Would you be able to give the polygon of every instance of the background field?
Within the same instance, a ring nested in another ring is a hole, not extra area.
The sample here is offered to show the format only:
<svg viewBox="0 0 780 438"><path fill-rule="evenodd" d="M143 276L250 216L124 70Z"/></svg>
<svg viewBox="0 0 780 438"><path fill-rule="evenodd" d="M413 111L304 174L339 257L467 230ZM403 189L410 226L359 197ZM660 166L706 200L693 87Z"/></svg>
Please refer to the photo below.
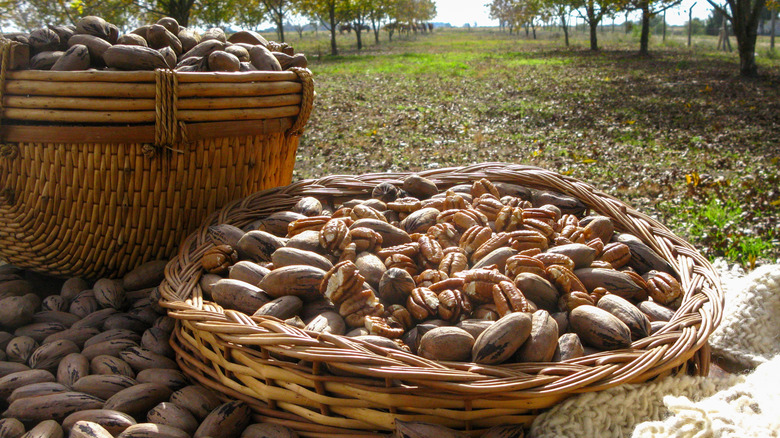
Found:
<svg viewBox="0 0 780 438"><path fill-rule="evenodd" d="M341 56L331 57L326 33L288 36L288 41L308 55L318 94L312 119L300 145L294 179L382 171L408 171L495 161L531 164L580 178L660 220L712 258L722 256L747 267L780 258L780 59L768 51L768 37L758 37L760 79L739 79L737 53L715 52L716 37L695 37L692 50L687 48L683 33L669 34L665 43L655 35L651 41L651 57L637 57L638 41L632 34L607 31L600 35L601 52L589 52L585 33L576 33L569 49L555 33L541 31L537 40L480 28L437 30L434 34L395 38L391 45L383 32L381 45L374 45L373 35L364 36L368 48L356 53L354 34L339 37Z"/></svg>

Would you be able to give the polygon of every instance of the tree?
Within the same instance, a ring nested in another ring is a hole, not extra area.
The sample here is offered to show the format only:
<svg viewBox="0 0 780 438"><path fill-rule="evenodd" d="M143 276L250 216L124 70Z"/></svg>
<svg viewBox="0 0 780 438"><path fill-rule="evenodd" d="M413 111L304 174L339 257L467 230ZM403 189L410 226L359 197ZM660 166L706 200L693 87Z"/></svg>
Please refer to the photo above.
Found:
<svg viewBox="0 0 780 438"><path fill-rule="evenodd" d="M388 17L388 10L390 9L393 0L385 0L383 1L372 1L369 11L369 18L374 35L376 44L379 44L379 32L383 23Z"/></svg>
<svg viewBox="0 0 780 438"><path fill-rule="evenodd" d="M570 44L569 39L569 17L571 13L571 3L565 0L547 0L545 7L550 17L557 17L560 22L560 26L564 33L565 41L565 46L569 47Z"/></svg>
<svg viewBox="0 0 780 438"><path fill-rule="evenodd" d="M292 12L293 6L291 0L261 0L270 17L272 22L276 25L280 41L281 42L285 42L284 31L284 19Z"/></svg>
<svg viewBox="0 0 780 438"><path fill-rule="evenodd" d="M233 20L237 25L243 29L254 30L259 30L260 25L266 22L267 12L260 0L243 0L239 2L235 2L234 16Z"/></svg>
<svg viewBox="0 0 780 438"><path fill-rule="evenodd" d="M360 50L363 48L362 39L362 30L366 27L369 20L372 4L379 0L348 0L346 7L347 20L350 21L352 29L355 31L357 43L357 49Z"/></svg>
<svg viewBox="0 0 780 438"><path fill-rule="evenodd" d="M344 21L346 9L348 5L347 0L300 0L299 6L301 11L306 15L319 21L325 27L329 30L331 37L331 55L338 55L338 49L336 39L337 26Z"/></svg>
<svg viewBox="0 0 780 438"><path fill-rule="evenodd" d="M603 18L613 12L617 3L616 0L573 0L573 7L577 9L580 16L585 20L589 27L590 31L590 49L596 51L598 48L597 29Z"/></svg>
<svg viewBox="0 0 780 438"><path fill-rule="evenodd" d="M640 9L642 13L641 23L642 25L640 35L640 48L639 53L644 56L648 55L649 51L650 22L652 18L665 11L680 4L683 0L640 0L632 5L637 9Z"/></svg>
<svg viewBox="0 0 780 438"><path fill-rule="evenodd" d="M193 21L206 27L213 27L224 28L229 23L235 19L235 14L237 6L233 0L199 0L198 8L192 14ZM238 8L242 7L238 4Z"/></svg>
<svg viewBox="0 0 780 438"><path fill-rule="evenodd" d="M732 28L737 41L737 45L740 59L740 74L745 77L749 77L756 76L758 71L755 59L755 50L759 17L762 10L766 4L766 0L726 0L726 4L719 4L712 0L707 0L711 5L731 22Z"/></svg>

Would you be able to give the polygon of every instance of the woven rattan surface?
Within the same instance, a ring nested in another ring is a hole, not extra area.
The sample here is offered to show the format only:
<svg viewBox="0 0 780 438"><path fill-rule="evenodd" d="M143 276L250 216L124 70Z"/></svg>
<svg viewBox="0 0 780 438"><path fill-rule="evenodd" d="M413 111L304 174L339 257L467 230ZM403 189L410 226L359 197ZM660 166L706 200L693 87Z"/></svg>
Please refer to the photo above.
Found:
<svg viewBox="0 0 780 438"><path fill-rule="evenodd" d="M685 293L681 306L667 326L649 337L634 342L629 349L599 353L561 363L519 363L496 366L435 362L401 351L383 349L347 337L306 332L269 317L252 317L205 302L198 282L202 274L200 258L212 245L207 235L207 226L224 223L242 226L277 211L290 209L302 195L332 198L336 201L369 196L375 184L386 181L400 184L406 174L376 174L357 176L333 176L260 192L230 204L208 218L200 228L182 243L178 256L168 264L161 292L170 315L180 320L173 341L181 368L195 379L226 396L250 402L261 420L287 424L307 436L378 434L393 429L394 418L435 422L477 434L489 426L510 423L529 424L540 411L575 393L595 391L626 383L634 383L675 373L707 374L709 366L708 336L720 321L723 301L719 280L713 268L696 250L659 223L579 180L534 167L496 163L486 163L468 167L424 171L422 175L435 181L440 189L484 178L578 197L593 211L611 217L618 230L633 233L663 256L677 270Z"/></svg>
<svg viewBox="0 0 780 438"><path fill-rule="evenodd" d="M0 92L0 142L0 257L15 265L57 276L118 277L148 260L171 258L177 246L211 213L232 201L267 188L290 183L299 137L311 112L314 94L311 72L304 68L280 72L217 73L133 72L82 72L4 71Z"/></svg>

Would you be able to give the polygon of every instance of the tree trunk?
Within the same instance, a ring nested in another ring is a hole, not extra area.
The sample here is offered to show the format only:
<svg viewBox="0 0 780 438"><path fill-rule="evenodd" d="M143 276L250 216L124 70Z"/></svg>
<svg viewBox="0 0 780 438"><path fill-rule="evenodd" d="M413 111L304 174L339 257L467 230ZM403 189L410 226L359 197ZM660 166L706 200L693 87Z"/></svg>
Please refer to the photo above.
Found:
<svg viewBox="0 0 780 438"><path fill-rule="evenodd" d="M665 43L666 39L666 10L664 10L663 17L663 25L662 42Z"/></svg>
<svg viewBox="0 0 780 438"><path fill-rule="evenodd" d="M277 15L278 19L276 21L280 42L285 42L284 29L283 16L281 15Z"/></svg>
<svg viewBox="0 0 780 438"><path fill-rule="evenodd" d="M771 29L770 32L770 50L773 51L775 50L775 45L776 23L776 18L778 14L778 13L773 11L772 14L770 22Z"/></svg>
<svg viewBox="0 0 780 438"><path fill-rule="evenodd" d="M357 43L357 49L360 50L363 48L362 41L362 32L361 25L359 24L353 24L354 29L355 28Z"/></svg>
<svg viewBox="0 0 780 438"><path fill-rule="evenodd" d="M641 3L642 17L642 24L640 38L640 49L639 53L643 56L647 56L649 52L649 41L650 21L650 17L649 2L645 0Z"/></svg>
<svg viewBox="0 0 780 438"><path fill-rule="evenodd" d="M568 27L567 23L565 19L565 15L563 14L560 16L561 20L561 26L564 33L565 39L565 43L566 47L569 47L569 40Z"/></svg>
<svg viewBox="0 0 780 438"><path fill-rule="evenodd" d="M330 4L329 11L330 30L331 36L331 54L335 56L338 55L338 52L336 40L336 31L337 31L336 27L337 23L335 17L335 2Z"/></svg>
<svg viewBox="0 0 780 438"><path fill-rule="evenodd" d="M531 24L533 38L535 41L537 38L536 34L536 30L535 25Z"/></svg>
<svg viewBox="0 0 780 438"><path fill-rule="evenodd" d="M757 75L757 67L755 59L755 50L757 34L757 26L750 26L743 22L741 24L739 19L735 15L734 29L734 33L736 37L740 61L740 74L745 77L753 77Z"/></svg>
<svg viewBox="0 0 780 438"><path fill-rule="evenodd" d="M588 22L590 30L590 50L594 51L598 51L597 31L599 20L596 19L595 9L593 3L590 3L587 7Z"/></svg>

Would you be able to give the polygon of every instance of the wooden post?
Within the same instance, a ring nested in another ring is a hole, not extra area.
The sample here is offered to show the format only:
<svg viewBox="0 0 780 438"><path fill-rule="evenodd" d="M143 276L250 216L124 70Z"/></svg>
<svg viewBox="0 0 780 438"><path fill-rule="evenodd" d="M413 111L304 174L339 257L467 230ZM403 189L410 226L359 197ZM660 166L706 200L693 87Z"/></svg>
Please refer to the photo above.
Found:
<svg viewBox="0 0 780 438"><path fill-rule="evenodd" d="M697 2L693 2L695 3L689 8L689 14L688 12L689 17L688 24L688 39L687 44L689 48L691 47L692 29L692 10L694 6L695 6Z"/></svg>

